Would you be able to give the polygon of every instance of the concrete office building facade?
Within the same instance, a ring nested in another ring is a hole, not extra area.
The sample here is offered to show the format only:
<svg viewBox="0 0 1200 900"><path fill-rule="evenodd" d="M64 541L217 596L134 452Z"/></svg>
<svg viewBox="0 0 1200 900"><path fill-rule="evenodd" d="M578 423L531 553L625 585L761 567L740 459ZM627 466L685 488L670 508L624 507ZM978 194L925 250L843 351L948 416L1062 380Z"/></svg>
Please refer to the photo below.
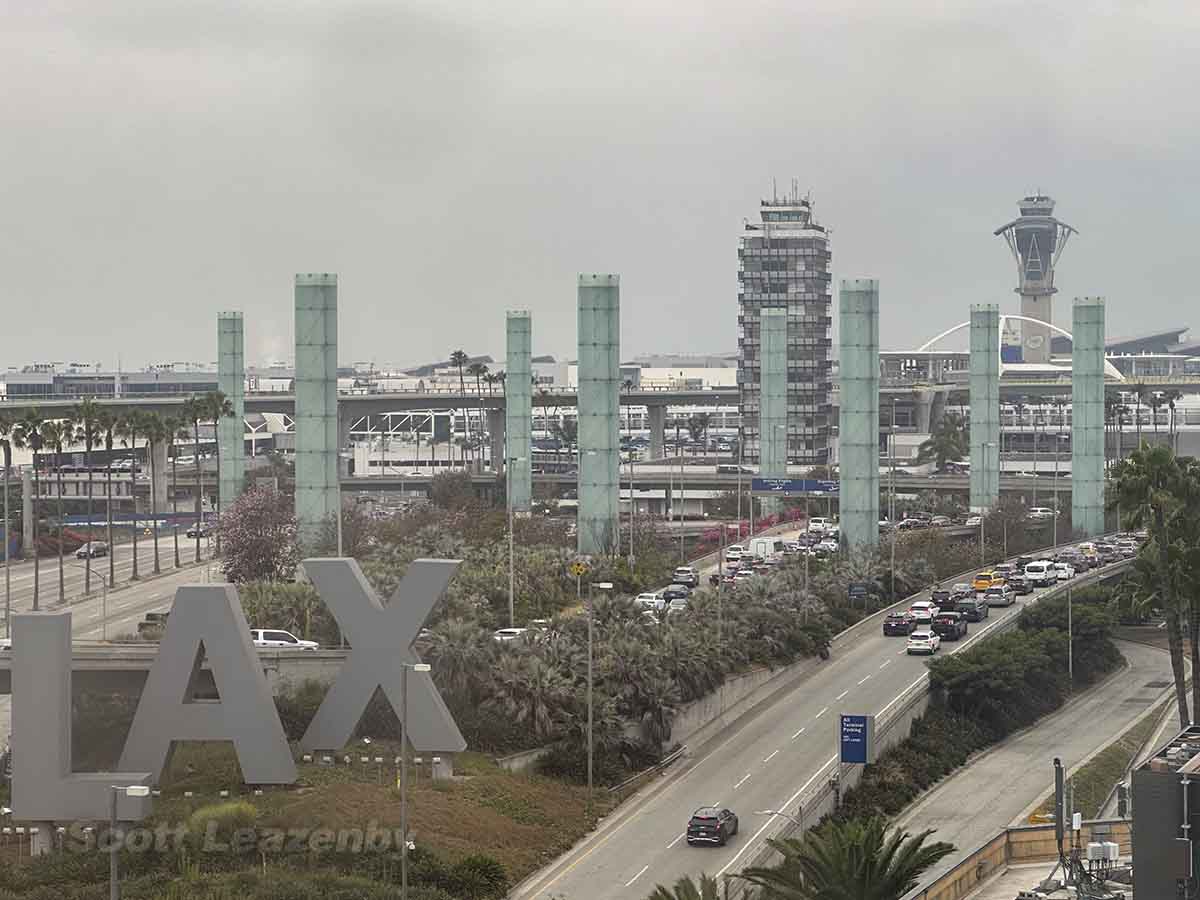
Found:
<svg viewBox="0 0 1200 900"><path fill-rule="evenodd" d="M750 462L759 461L763 442L760 423L762 342L759 318L763 308L787 310L787 461L802 465L824 465L829 463L832 404L832 313L830 240L826 230L814 220L811 202L794 189L788 197L761 201L759 222L746 222L739 241L738 301L739 305L738 327L740 410L744 431L744 458Z"/></svg>

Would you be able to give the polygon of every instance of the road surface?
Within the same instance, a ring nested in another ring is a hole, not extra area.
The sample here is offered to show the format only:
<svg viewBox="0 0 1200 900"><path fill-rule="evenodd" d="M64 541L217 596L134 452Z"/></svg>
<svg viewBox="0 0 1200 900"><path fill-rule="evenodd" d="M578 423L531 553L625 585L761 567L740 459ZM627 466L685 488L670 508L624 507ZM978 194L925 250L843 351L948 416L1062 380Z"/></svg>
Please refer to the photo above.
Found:
<svg viewBox="0 0 1200 900"><path fill-rule="evenodd" d="M214 571L206 575L207 569L216 567L205 561L198 566L185 562L185 568L175 570L164 568L165 574L156 578L149 578L108 593L107 600L108 625L107 632L110 637L135 632L137 624L148 611L169 609L177 587L207 580L219 580L219 575ZM105 601L103 595L94 593L91 599L80 599L71 603L73 636L75 640L100 640L104 633L104 619ZM6 744L11 722L11 695L0 695L0 745ZM21 605L20 609L28 609L32 590ZM164 565L173 565L173 550L169 559L163 558Z"/></svg>
<svg viewBox="0 0 1200 900"><path fill-rule="evenodd" d="M683 875L718 874L739 870L750 850L780 829L780 820L756 815L757 810L774 809L796 814L798 804L818 786L817 779L836 756L836 730L840 713L880 713L925 674L925 658L906 656L904 638L883 638L880 628L871 628L840 648L815 673L727 737L709 743L679 773L617 813L571 851L518 887L512 897L528 900L564 897L573 900L602 900L645 896L657 884L669 885ZM683 832L692 810L707 805L727 806L740 817L740 833L725 847L688 847ZM1031 598L1027 597L1007 609L994 609L988 621L971 625L968 640L944 645L943 653L957 651L985 635L1007 618L1016 615Z"/></svg>
<svg viewBox="0 0 1200 900"><path fill-rule="evenodd" d="M34 574L33 560L18 562L13 560L10 572L12 611L32 609ZM39 559L39 595L41 608L50 608L58 603L58 561L56 555ZM66 598L72 602L83 597L87 561L77 558L71 553L64 557L64 581ZM132 543L124 544L115 547L115 574L117 587L131 580L133 562ZM139 575L145 577L153 574L154 550L152 539L146 537L138 540L138 561ZM171 531L160 532L159 545L160 566L163 572L170 572L174 565L174 548ZM99 557L91 560L91 585L93 593L100 593L109 571L109 558ZM194 559L195 543L180 533L180 562L188 566ZM4 575L0 559L0 634L3 630L3 603ZM201 540L202 559L210 556L207 538Z"/></svg>
<svg viewBox="0 0 1200 900"><path fill-rule="evenodd" d="M924 875L922 884L929 884L1011 824L1029 824L1018 820L1054 789L1053 759L1058 756L1068 770L1117 739L1135 720L1163 698L1172 682L1169 655L1161 650L1138 643L1119 641L1118 646L1129 665L1053 714L980 756L976 761L947 778L903 814L897 824L911 832L936 829L933 839L951 842L958 849Z"/></svg>

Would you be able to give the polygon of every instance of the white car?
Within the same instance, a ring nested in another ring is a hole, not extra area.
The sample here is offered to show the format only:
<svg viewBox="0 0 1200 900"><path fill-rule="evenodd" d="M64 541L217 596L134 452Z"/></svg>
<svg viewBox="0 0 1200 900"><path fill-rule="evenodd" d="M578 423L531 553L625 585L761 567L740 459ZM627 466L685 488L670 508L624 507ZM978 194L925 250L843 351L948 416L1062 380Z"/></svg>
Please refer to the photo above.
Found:
<svg viewBox="0 0 1200 900"><path fill-rule="evenodd" d="M728 562L739 562L741 559L745 549L740 545L731 545L725 549L725 560Z"/></svg>
<svg viewBox="0 0 1200 900"><path fill-rule="evenodd" d="M816 545L815 549L821 552L830 553L837 553L840 548L838 541L828 538L824 538Z"/></svg>
<svg viewBox="0 0 1200 900"><path fill-rule="evenodd" d="M671 600L668 609L668 613L674 613L681 612L687 609L689 599L678 597Z"/></svg>
<svg viewBox="0 0 1200 900"><path fill-rule="evenodd" d="M689 566L681 566L674 570L672 581L678 584L683 584L694 588L699 582L699 578L696 568Z"/></svg>
<svg viewBox="0 0 1200 900"><path fill-rule="evenodd" d="M940 646L940 637L935 633L929 630L920 630L910 633L906 647L906 653L910 655L917 653L935 654Z"/></svg>
<svg viewBox="0 0 1200 900"><path fill-rule="evenodd" d="M1026 516L1027 520L1032 522L1049 521L1055 518L1054 510L1050 508L1040 507L1033 507L1028 510Z"/></svg>
<svg viewBox="0 0 1200 900"><path fill-rule="evenodd" d="M659 594L652 592L638 594L634 601L635 605L640 609L655 611L662 610L665 604L663 599Z"/></svg>
<svg viewBox="0 0 1200 900"><path fill-rule="evenodd" d="M940 608L931 601L925 600L919 600L912 603L909 610L909 614L918 622L927 622L940 612Z"/></svg>
<svg viewBox="0 0 1200 900"><path fill-rule="evenodd" d="M824 534L830 529L831 523L827 518L817 517L809 519L807 526L807 532L814 534Z"/></svg>
<svg viewBox="0 0 1200 900"><path fill-rule="evenodd" d="M1076 570L1069 564L1061 562L1056 562L1052 565L1057 575L1057 581L1064 581L1069 580L1075 576Z"/></svg>
<svg viewBox="0 0 1200 900"><path fill-rule="evenodd" d="M742 583L755 577L754 571L747 569L743 569L735 573L733 577L734 584Z"/></svg>
<svg viewBox="0 0 1200 900"><path fill-rule="evenodd" d="M268 648L315 650L319 649L319 644L313 641L300 639L286 631L265 629L251 629L252 641L255 647Z"/></svg>
<svg viewBox="0 0 1200 900"><path fill-rule="evenodd" d="M976 515L974 516L969 516L964 522L964 526L969 527L980 527L982 524L982 517Z"/></svg>
<svg viewBox="0 0 1200 900"><path fill-rule="evenodd" d="M493 632L493 640L500 643L505 643L522 640L527 631L527 628L513 627L499 628Z"/></svg>
<svg viewBox="0 0 1200 900"><path fill-rule="evenodd" d="M0 639L0 651L11 651L12 647L11 640L7 639Z"/></svg>

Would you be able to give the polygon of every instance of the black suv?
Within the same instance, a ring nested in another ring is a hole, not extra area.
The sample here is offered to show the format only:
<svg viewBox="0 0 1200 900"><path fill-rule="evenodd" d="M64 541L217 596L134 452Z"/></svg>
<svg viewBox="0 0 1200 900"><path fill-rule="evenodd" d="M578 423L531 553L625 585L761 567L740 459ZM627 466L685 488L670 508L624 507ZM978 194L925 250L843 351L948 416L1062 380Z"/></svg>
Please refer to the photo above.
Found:
<svg viewBox="0 0 1200 900"><path fill-rule="evenodd" d="M953 598L950 590L940 589L936 589L931 592L930 600L934 605L940 609L949 609L953 604Z"/></svg>
<svg viewBox="0 0 1200 900"><path fill-rule="evenodd" d="M954 611L959 614L968 622L978 622L989 617L990 610L985 601L977 595L972 595L958 599L954 606Z"/></svg>
<svg viewBox="0 0 1200 900"><path fill-rule="evenodd" d="M958 612L939 612L932 620L931 630L945 641L956 641L967 634L968 627L966 618Z"/></svg>
<svg viewBox="0 0 1200 900"><path fill-rule="evenodd" d="M906 636L912 632L915 626L915 619L906 612L894 612L888 614L884 619L882 628L884 636Z"/></svg>
<svg viewBox="0 0 1200 900"><path fill-rule="evenodd" d="M673 583L663 590L660 595L664 601L668 603L674 599L688 599L691 595L691 590L685 585Z"/></svg>
<svg viewBox="0 0 1200 900"><path fill-rule="evenodd" d="M688 844L711 843L724 846L729 838L738 832L738 817L727 808L703 807L695 811L687 824L686 835Z"/></svg>

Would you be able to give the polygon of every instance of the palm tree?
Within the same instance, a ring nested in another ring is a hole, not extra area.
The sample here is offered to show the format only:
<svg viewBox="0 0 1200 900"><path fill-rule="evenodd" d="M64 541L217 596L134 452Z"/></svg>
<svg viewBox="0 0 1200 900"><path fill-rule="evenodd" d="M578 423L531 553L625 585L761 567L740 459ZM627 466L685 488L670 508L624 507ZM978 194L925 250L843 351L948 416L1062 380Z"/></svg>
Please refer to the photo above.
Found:
<svg viewBox="0 0 1200 900"><path fill-rule="evenodd" d="M469 361L469 356L464 350L460 349L451 352L449 363L457 368L460 382L460 395L465 398L465 385L464 370ZM470 432L470 420L469 415L465 418L464 427L464 436L469 442ZM465 466L465 456L466 446L464 442L462 453L464 454L462 458Z"/></svg>
<svg viewBox="0 0 1200 900"><path fill-rule="evenodd" d="M1169 410L1169 433L1172 449L1177 451L1176 403L1184 396L1179 390L1171 389L1163 393L1163 395Z"/></svg>
<svg viewBox="0 0 1200 900"><path fill-rule="evenodd" d="M1139 446L1129 457L1117 462L1112 473L1113 492L1110 506L1119 509L1124 521L1118 525L1147 529L1150 539L1138 555L1152 561L1158 579L1159 595L1166 623L1178 710L1182 726L1186 728L1190 722L1185 682L1182 625L1185 614L1184 603L1180 600L1175 568L1172 564L1171 545L1173 539L1182 528L1177 519L1190 513L1195 487L1168 446L1143 447ZM1194 688L1195 699L1200 700L1200 688Z"/></svg>
<svg viewBox="0 0 1200 900"><path fill-rule="evenodd" d="M164 417L164 435L171 467L171 485L170 490L173 520L174 567L179 568L181 564L179 540L178 504L177 481L177 440L186 439L189 435L186 427L188 422L180 416Z"/></svg>
<svg viewBox="0 0 1200 900"><path fill-rule="evenodd" d="M149 412L143 416L142 427L146 441L146 452L149 460L150 476L151 513L154 551L154 571L156 575L161 573L159 550L159 527L158 523L159 503L156 486L157 480L156 449L166 441L168 428L166 420L159 413Z"/></svg>
<svg viewBox="0 0 1200 900"><path fill-rule="evenodd" d="M688 875L677 880L673 888L667 888L661 885L657 885L652 893L645 900L720 900L717 880L707 875L701 875L698 886Z"/></svg>
<svg viewBox="0 0 1200 900"><path fill-rule="evenodd" d="M3 453L3 510L4 522L3 527L4 545L5 587L5 638L11 637L10 623L11 615L11 569L10 550L12 538L10 508L9 488L12 463L12 435L15 424L8 415L0 413L0 449Z"/></svg>
<svg viewBox="0 0 1200 900"><path fill-rule="evenodd" d="M1140 448L1141 443L1141 419L1140 412L1142 405L1146 402L1150 395L1150 391L1145 384L1138 384L1134 393L1135 405L1137 441Z"/></svg>
<svg viewBox="0 0 1200 900"><path fill-rule="evenodd" d="M433 667L433 676L438 686L449 697L467 706L476 704L480 699L485 678L494 656L494 644L487 633L477 622L458 618L450 618L442 621L431 629L431 645L424 655Z"/></svg>
<svg viewBox="0 0 1200 900"><path fill-rule="evenodd" d="M180 412L184 421L191 425L194 442L195 484L195 551L194 562L199 563L201 558L200 539L202 529L203 517L202 497L203 493L203 478L200 457L200 436L199 429L200 421L205 418L206 412L203 404L199 398L192 396L184 402Z"/></svg>
<svg viewBox="0 0 1200 900"><path fill-rule="evenodd" d="M64 509L64 487L62 477L63 454L66 447L73 443L74 435L74 423L69 419L45 421L40 432L44 444L55 451L54 464L58 496L57 501L58 520L57 525L57 547L59 578L59 603L65 602L65 578L64 545L65 518Z"/></svg>
<svg viewBox="0 0 1200 900"><path fill-rule="evenodd" d="M97 426L102 437L106 455L106 529L108 548L109 574L109 588L115 587L115 548L113 540L113 488L112 479L113 451L119 417L114 411L108 408L102 408L98 417Z"/></svg>
<svg viewBox="0 0 1200 900"><path fill-rule="evenodd" d="M1167 404L1161 392L1155 392L1150 395L1147 404L1150 408L1152 413L1152 423L1155 435L1158 431L1158 412Z"/></svg>
<svg viewBox="0 0 1200 900"><path fill-rule="evenodd" d="M737 877L765 889L764 900L898 900L917 886L921 874L955 850L954 846L946 842L924 843L933 832L929 829L914 836L897 828L888 833L886 819L876 817L843 822L834 820L798 839L768 840L769 844L784 856L784 862L776 867L752 866Z"/></svg>
<svg viewBox="0 0 1200 900"><path fill-rule="evenodd" d="M486 364L479 362L475 362L470 364L467 368L467 374L475 378L476 382L478 403L479 423L478 433L481 441L485 430L485 418L483 408L482 379L488 374L489 368ZM496 461L491 461L494 469L496 466Z"/></svg>
<svg viewBox="0 0 1200 900"><path fill-rule="evenodd" d="M213 423L215 438L217 433L219 419L226 417L232 417L235 411L232 403L221 391L211 391L205 393L200 400L207 419ZM217 487L216 514L218 521L220 516L220 455L219 451L213 454L216 461L215 474ZM221 536L219 528L216 532L216 550L219 557Z"/></svg>
<svg viewBox="0 0 1200 900"><path fill-rule="evenodd" d="M537 655L519 655L515 653L504 653L492 671L491 696L487 702L513 722L529 729L538 740L544 740L552 735L570 692L570 686L564 676Z"/></svg>
<svg viewBox="0 0 1200 900"><path fill-rule="evenodd" d="M139 580L138 540L139 524L137 509L137 459L136 446L139 435L145 437L144 427L145 413L137 409L130 409L123 413L116 424L115 434L122 439L122 445L129 449L131 481L131 496L133 507L132 534L132 567L131 580Z"/></svg>
<svg viewBox="0 0 1200 900"><path fill-rule="evenodd" d="M938 471L943 470L947 462L962 460L969 450L969 439L965 421L954 414L946 413L928 439L921 444L918 454L918 463L934 462Z"/></svg>
<svg viewBox="0 0 1200 900"><path fill-rule="evenodd" d="M12 439L13 445L20 449L29 449L32 453L34 486L31 515L33 534L24 536L32 550L34 560L33 611L39 610L40 562L38 539L38 527L39 523L38 502L40 495L39 455L44 445L41 433L44 422L37 407L29 408L14 428Z"/></svg>
<svg viewBox="0 0 1200 900"><path fill-rule="evenodd" d="M85 453L85 466L87 470L87 495L86 499L87 533L88 541L92 541L93 489L92 451L99 441L101 434L100 422L101 408L95 400L88 397L75 406L72 415L78 426L76 437L77 442L83 444ZM90 551L85 558L85 596L90 594L91 566L92 555Z"/></svg>

